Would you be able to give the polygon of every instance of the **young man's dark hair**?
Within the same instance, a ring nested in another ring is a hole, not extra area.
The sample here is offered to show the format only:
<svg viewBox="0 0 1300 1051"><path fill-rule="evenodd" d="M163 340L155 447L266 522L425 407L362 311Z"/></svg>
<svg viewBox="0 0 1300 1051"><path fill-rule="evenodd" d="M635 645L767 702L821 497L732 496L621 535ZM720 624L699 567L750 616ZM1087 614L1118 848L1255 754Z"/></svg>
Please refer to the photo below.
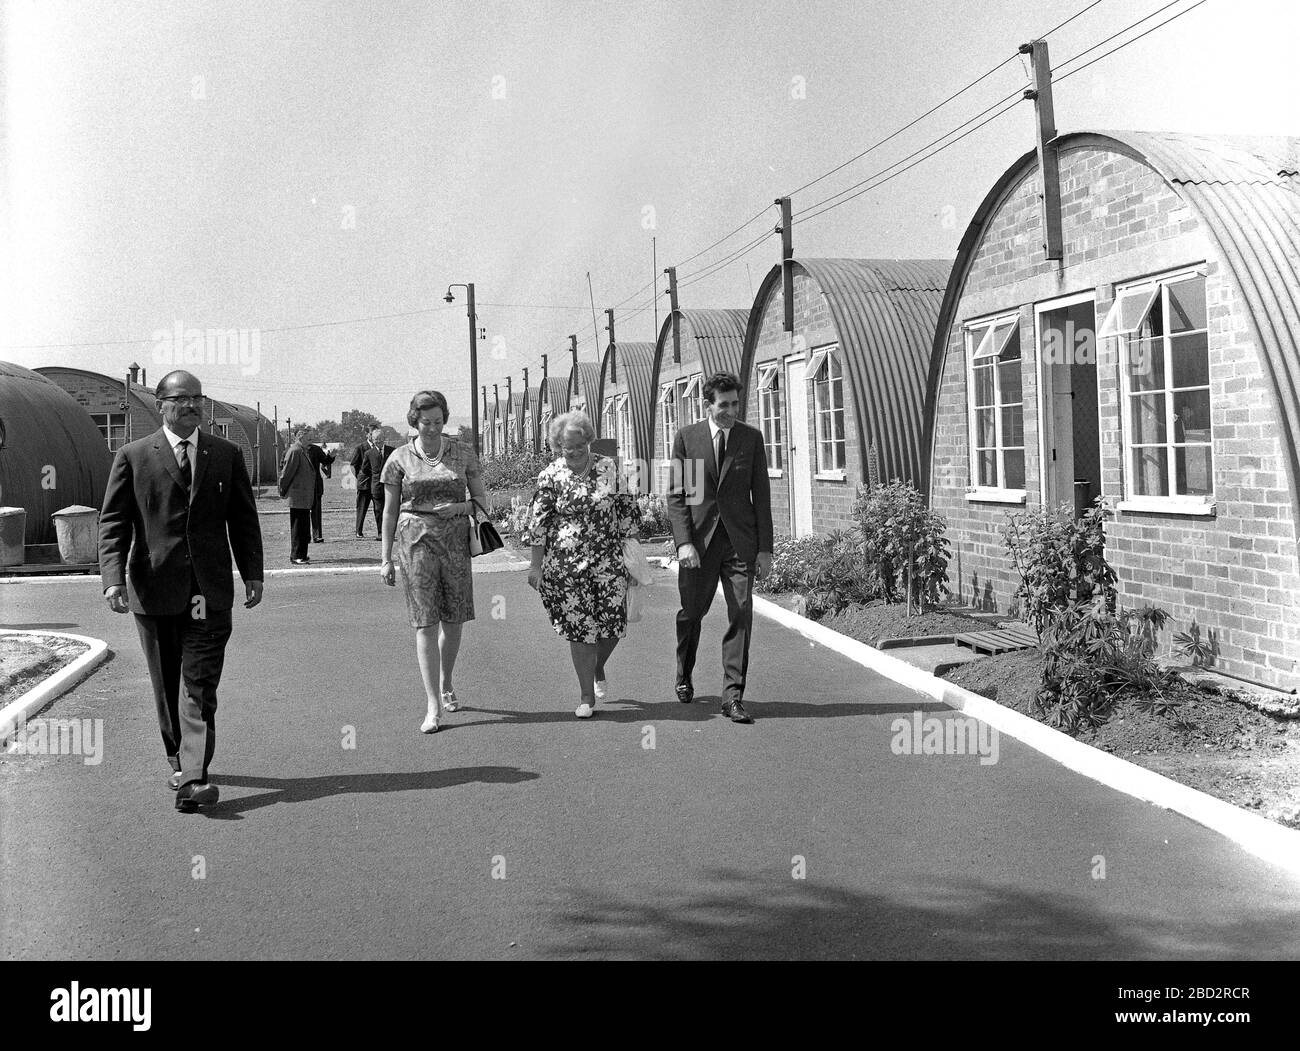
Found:
<svg viewBox="0 0 1300 1051"><path fill-rule="evenodd" d="M704 400L709 403L714 403L716 392L742 391L742 386L738 377L733 374L725 372L719 372L712 375L704 385L702 391Z"/></svg>

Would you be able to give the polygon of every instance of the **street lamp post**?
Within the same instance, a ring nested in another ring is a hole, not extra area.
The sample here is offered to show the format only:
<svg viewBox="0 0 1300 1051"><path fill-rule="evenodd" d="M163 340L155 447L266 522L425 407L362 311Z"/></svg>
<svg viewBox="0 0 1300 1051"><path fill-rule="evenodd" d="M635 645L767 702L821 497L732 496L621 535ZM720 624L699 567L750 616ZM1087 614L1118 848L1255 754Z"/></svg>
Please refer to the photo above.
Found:
<svg viewBox="0 0 1300 1051"><path fill-rule="evenodd" d="M477 456L480 451L479 415L477 402L472 396L472 391L477 388L477 329L475 313L475 287L473 283L455 283L449 285L444 300L448 303L453 303L455 298L451 290L455 287L464 287L467 291L467 311L469 322L471 411L474 448Z"/></svg>

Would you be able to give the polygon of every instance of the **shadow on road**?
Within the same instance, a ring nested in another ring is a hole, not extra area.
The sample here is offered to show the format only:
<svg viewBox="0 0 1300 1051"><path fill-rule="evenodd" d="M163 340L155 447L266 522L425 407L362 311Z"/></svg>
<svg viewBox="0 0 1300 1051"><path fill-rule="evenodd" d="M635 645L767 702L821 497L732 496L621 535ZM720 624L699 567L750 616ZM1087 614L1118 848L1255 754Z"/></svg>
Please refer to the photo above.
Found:
<svg viewBox="0 0 1300 1051"><path fill-rule="evenodd" d="M944 712L952 709L938 702L890 703L853 702L799 703L788 701L752 701L747 698L743 703L757 723L768 719L799 719L842 718L923 712ZM725 718L721 713L722 696L698 694L692 704L683 704L674 700L659 702L645 702L627 698L601 702L595 708L594 722L639 723L658 721L698 722ZM445 723L443 730L449 730L477 726L541 724L575 722L573 707L542 712L499 709L462 705L461 712L497 716L501 718Z"/></svg>
<svg viewBox="0 0 1300 1051"><path fill-rule="evenodd" d="M588 890L575 892L555 913L552 941L536 946L542 958L675 960L680 959L892 959L1017 960L1040 959L1290 959L1296 950L1292 915L1282 909L1253 908L1248 918L1225 917L1215 924L1189 924L1145 916L1105 916L1085 899L1035 893L970 880L930 881L900 890L898 896L863 894L806 881L787 880L788 890L773 886L773 880L730 870L708 872L708 884L689 896L663 897L630 894L626 899Z"/></svg>
<svg viewBox="0 0 1300 1051"><path fill-rule="evenodd" d="M198 812L213 819L241 819L244 813L272 805L310 802L338 795L433 790L478 783L489 784L515 784L538 779L539 774L514 767L493 766L489 767L465 767L429 771L340 775L300 778L275 778L223 775L213 779L221 789L234 787L270 790L264 793L232 799L225 799Z"/></svg>

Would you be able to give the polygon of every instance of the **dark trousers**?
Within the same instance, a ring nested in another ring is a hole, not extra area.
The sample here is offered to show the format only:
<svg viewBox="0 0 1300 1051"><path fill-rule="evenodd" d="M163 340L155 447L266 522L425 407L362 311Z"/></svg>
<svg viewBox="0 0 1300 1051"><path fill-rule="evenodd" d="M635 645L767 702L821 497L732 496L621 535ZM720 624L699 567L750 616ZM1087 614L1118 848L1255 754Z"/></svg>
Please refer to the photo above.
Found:
<svg viewBox="0 0 1300 1051"><path fill-rule="evenodd" d="M382 514L384 502L384 492L381 488L378 493L373 493L368 490L358 489L356 508L356 534L362 534L367 510L373 501L377 532L381 535L382 531Z"/></svg>
<svg viewBox="0 0 1300 1051"><path fill-rule="evenodd" d="M323 538L322 519L323 481L317 476L313 503L310 511L312 539Z"/></svg>
<svg viewBox="0 0 1300 1051"><path fill-rule="evenodd" d="M752 590L756 566L741 560L736 554L724 527L720 522L697 569L679 568L678 578L681 607L676 617L677 640L677 685L691 684L700 636L702 619L708 613L720 580L728 610L728 627L722 642L725 702L743 699L747 672L753 615Z"/></svg>
<svg viewBox="0 0 1300 1051"><path fill-rule="evenodd" d="M308 557L308 549L311 537L311 508L291 508L289 513L290 521L291 549L291 559L303 559Z"/></svg>
<svg viewBox="0 0 1300 1051"><path fill-rule="evenodd" d="M224 651L232 630L231 610L213 611L195 607L192 602L190 610L182 614L159 616L135 614L135 621L149 671L163 743L170 766L181 773L181 783L206 782L216 743L215 717L218 686L224 662ZM192 615L198 612L207 614L202 619Z"/></svg>

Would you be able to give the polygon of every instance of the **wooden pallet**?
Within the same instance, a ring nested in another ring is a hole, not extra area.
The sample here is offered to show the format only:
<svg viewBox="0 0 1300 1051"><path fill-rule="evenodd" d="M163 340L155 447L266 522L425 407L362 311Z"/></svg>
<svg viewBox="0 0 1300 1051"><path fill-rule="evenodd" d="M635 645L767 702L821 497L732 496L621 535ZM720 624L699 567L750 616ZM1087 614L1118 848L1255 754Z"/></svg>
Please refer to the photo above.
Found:
<svg viewBox="0 0 1300 1051"><path fill-rule="evenodd" d="M1039 639L1032 629L1024 625L1012 624L999 628L956 635L953 640L957 645L971 648L976 652L990 655L1022 649L1036 647Z"/></svg>

